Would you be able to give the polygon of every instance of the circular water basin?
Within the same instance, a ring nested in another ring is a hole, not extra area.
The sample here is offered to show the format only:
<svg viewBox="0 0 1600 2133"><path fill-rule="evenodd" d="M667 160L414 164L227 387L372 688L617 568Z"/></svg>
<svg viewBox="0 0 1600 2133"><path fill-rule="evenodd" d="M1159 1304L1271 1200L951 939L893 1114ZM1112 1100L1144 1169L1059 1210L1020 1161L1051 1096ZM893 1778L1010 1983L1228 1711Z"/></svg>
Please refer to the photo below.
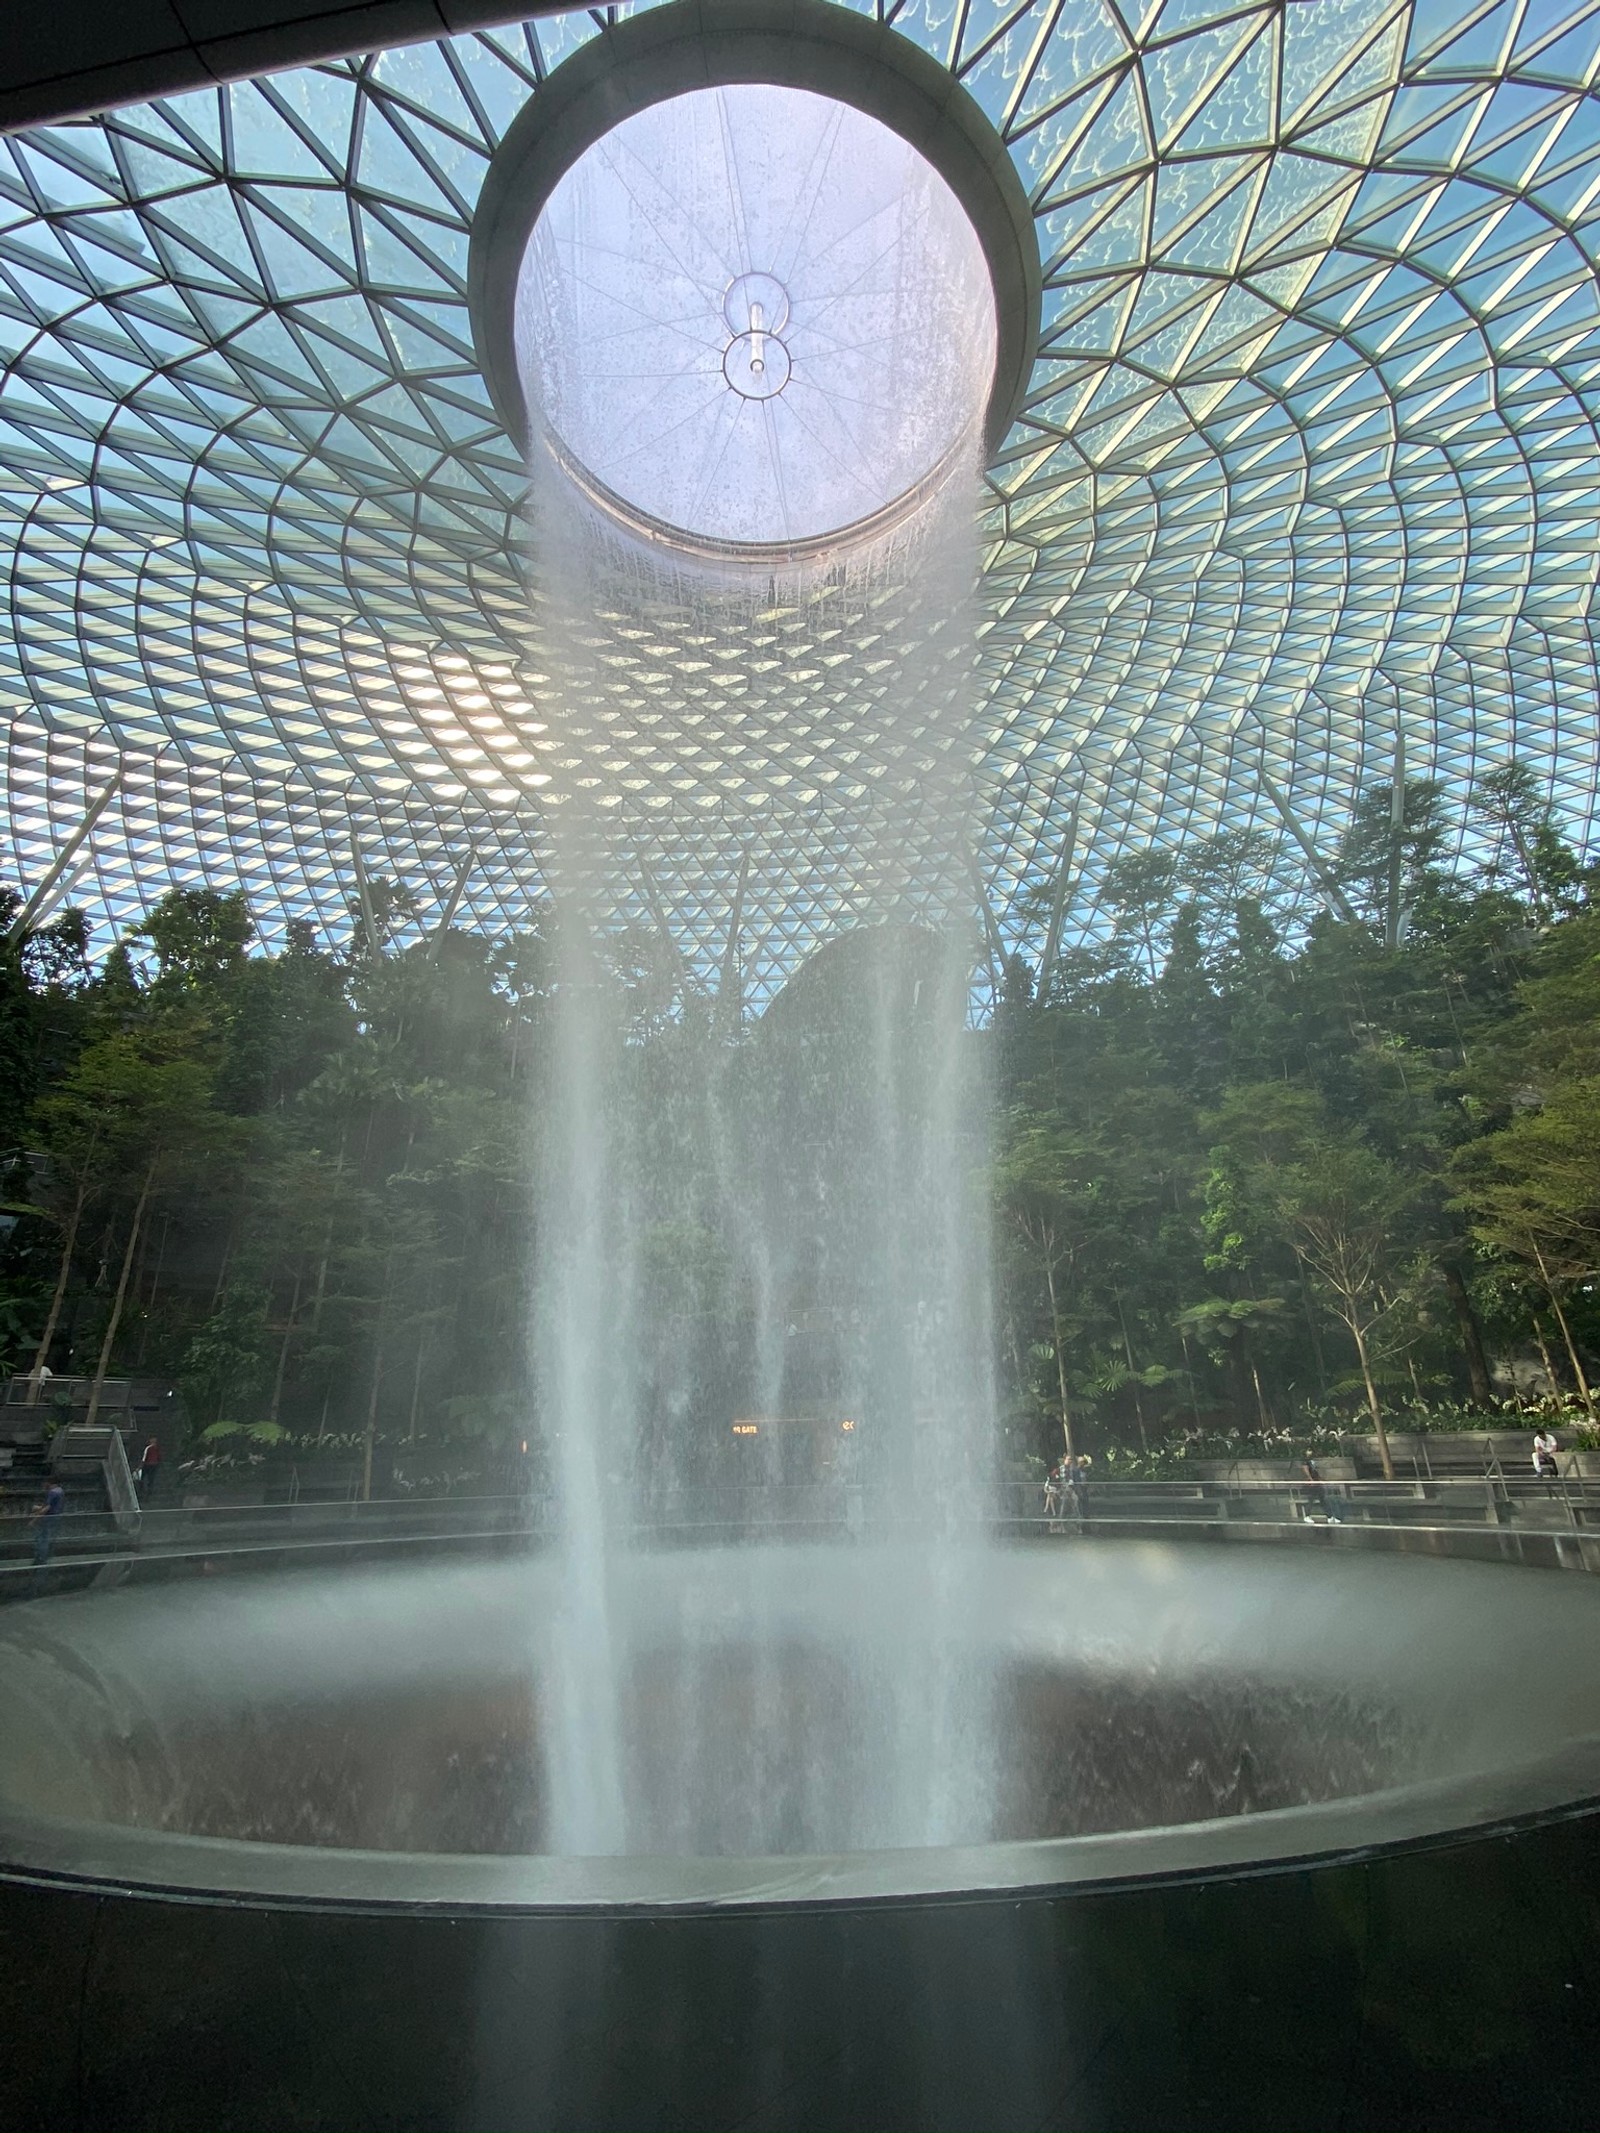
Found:
<svg viewBox="0 0 1600 2133"><path fill-rule="evenodd" d="M208 1889L510 1904L717 1903L1023 1887L1264 1863L1427 1837L1600 1794L1600 1592L1588 1578L1463 1563L1097 1541L950 1552L832 1547L758 1547L640 1555L613 1566L602 1630L574 1621L568 1582L554 1557L207 1580L42 1601L0 1618L0 1813L9 1860ZM612 1819L573 1818L572 1801L610 1787Z"/></svg>

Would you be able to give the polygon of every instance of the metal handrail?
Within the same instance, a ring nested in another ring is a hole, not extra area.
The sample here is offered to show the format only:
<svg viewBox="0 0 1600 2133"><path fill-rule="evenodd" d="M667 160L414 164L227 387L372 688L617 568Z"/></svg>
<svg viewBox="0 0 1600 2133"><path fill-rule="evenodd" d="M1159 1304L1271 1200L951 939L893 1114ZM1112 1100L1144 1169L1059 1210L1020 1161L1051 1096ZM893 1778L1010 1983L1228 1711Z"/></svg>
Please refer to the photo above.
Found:
<svg viewBox="0 0 1600 2133"><path fill-rule="evenodd" d="M94 1384L93 1377L54 1375L36 1377L31 1374L11 1376L7 1383L3 1405L7 1408L49 1409L63 1402L73 1405L86 1404ZM134 1380L130 1378L107 1378L102 1383L98 1405L102 1409L123 1409L131 1406Z"/></svg>
<svg viewBox="0 0 1600 2133"><path fill-rule="evenodd" d="M1226 1516L1231 1505L1245 1511L1285 1502L1296 1522L1314 1521L1320 1513L1371 1523L1373 1512L1388 1512L1383 1523L1425 1525L1429 1520L1391 1515L1411 1505L1447 1511L1481 1502L1488 1522L1501 1523L1521 1506L1558 1503L1569 1526L1600 1523L1600 1478L1573 1474L1570 1462L1554 1475L1490 1473L1454 1476L1374 1478L1323 1476L1315 1480L1297 1476L1262 1482L1228 1482L1207 1478L1089 1479L1081 1486L1079 1500L1056 1512L1029 1508L1025 1522L1046 1525L1170 1516L1180 1500L1200 1506L1199 1515Z"/></svg>
<svg viewBox="0 0 1600 2133"><path fill-rule="evenodd" d="M532 1517L519 1522L486 1518L442 1522L421 1515L383 1528L361 1517L319 1530L304 1526L211 1533L174 1532L166 1541L132 1550L114 1545L103 1530L90 1545L54 1554L49 1573L119 1582L143 1566L160 1576L164 1564L219 1568L229 1559L243 1566L257 1559L271 1569L288 1562L339 1561L346 1556L420 1547L541 1549L559 1539L553 1524ZM1407 1533L1431 1534L1446 1550L1475 1533L1502 1551L1536 1542L1585 1551L1578 1559L1559 1557L1560 1567L1600 1570L1600 1531L1515 1524L1431 1524L1424 1518L1358 1518L1333 1529L1295 1516L1270 1514L1238 1519L1172 1516L1157 1506L1109 1514L1091 1507L1087 1517L1037 1515L975 1518L968 1529L971 1539L999 1535L1054 1544L1088 1543L1087 1536L1132 1531L1147 1535L1240 1531L1266 1537L1345 1532L1402 1537ZM840 1517L657 1520L632 1526L632 1537L642 1545L703 1547L752 1543L837 1543L926 1537L931 1521L903 1509L852 1528ZM19 1551L0 1558L0 1600L38 1592L40 1576ZM438 1510L445 1500L431 1499L415 1506L417 1514ZM477 1506L514 1502L526 1512L522 1499L476 1499Z"/></svg>
<svg viewBox="0 0 1600 2133"><path fill-rule="evenodd" d="M1575 1476L1568 1470L1551 1477L1519 1475L1378 1479L1286 1477L1271 1481L1233 1482L1197 1477L1085 1480L1077 1502L1047 1513L1032 1492L1013 1491L998 1515L1004 1527L1057 1530L1122 1522L1207 1523L1232 1517L1264 1523L1315 1524L1324 1508L1351 1522L1424 1527L1477 1508L1487 1524L1506 1524L1531 1509L1553 1505L1568 1528L1600 1527L1600 1477ZM524 1493L474 1496L391 1496L357 1502L139 1506L120 1439L113 1430L107 1469L121 1452L125 1489L107 1472L107 1484L123 1547L132 1538L143 1555L210 1547L294 1545L302 1541L553 1537L559 1524L549 1499ZM914 1530L922 1520L919 1506L898 1489L807 1483L676 1492L667 1500L642 1500L619 1520L641 1534ZM104 1534L105 1513L67 1510L61 1518L60 1539L71 1544ZM25 1544L26 1515L0 1522L0 1548ZM991 1527L995 1514L974 1511L973 1527Z"/></svg>
<svg viewBox="0 0 1600 2133"><path fill-rule="evenodd" d="M137 1539L141 1529L142 1510L121 1433L112 1427L109 1432L103 1471L111 1513L119 1532L132 1539Z"/></svg>

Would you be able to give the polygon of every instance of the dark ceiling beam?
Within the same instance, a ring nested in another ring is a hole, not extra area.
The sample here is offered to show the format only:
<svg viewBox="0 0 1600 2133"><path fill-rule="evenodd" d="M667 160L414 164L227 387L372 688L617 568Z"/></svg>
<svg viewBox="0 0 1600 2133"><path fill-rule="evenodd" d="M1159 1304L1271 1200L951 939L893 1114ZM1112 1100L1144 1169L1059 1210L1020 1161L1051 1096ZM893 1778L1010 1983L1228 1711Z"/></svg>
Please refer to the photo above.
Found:
<svg viewBox="0 0 1600 2133"><path fill-rule="evenodd" d="M0 44L0 133L45 124L281 69L576 9L579 0L371 0L187 0L10 0Z"/></svg>

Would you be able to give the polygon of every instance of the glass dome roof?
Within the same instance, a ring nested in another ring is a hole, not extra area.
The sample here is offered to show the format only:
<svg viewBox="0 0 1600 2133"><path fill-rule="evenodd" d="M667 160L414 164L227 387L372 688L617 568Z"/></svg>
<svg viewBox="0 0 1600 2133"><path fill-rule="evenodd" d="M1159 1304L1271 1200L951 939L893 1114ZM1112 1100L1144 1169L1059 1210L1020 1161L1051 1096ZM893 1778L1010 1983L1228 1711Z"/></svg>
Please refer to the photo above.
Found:
<svg viewBox="0 0 1600 2133"><path fill-rule="evenodd" d="M730 548L802 549L892 516L945 474L964 444L974 454L995 364L994 306L982 246L948 185L917 151L876 119L808 91L745 83L677 96L628 117L565 172L535 225L518 280L516 342L529 405L575 478L660 538Z"/></svg>
<svg viewBox="0 0 1600 2133"><path fill-rule="evenodd" d="M1594 0L1516 7L1489 0L1139 0L882 0L881 17L948 67L988 114L1031 198L1045 280L1043 325L1027 398L987 476L979 605L981 873L1004 940L1037 952L1037 896L1076 828L1064 937L1096 927L1105 865L1120 852L1257 829L1285 878L1311 879L1284 810L1317 850L1335 845L1362 784L1405 764L1459 803L1476 772L1514 753L1536 771L1571 836L1591 835L1598 761L1595 583L1600 572L1600 11ZM541 889L552 737L527 670L517 517L524 473L475 363L465 284L472 217L494 147L566 55L612 33L583 12L136 106L0 142L0 543L9 601L0 672L7 727L6 868L31 889L120 772L70 890L98 921L130 922L167 883L245 883L267 924L292 911L345 931L355 841L370 871L404 875L435 917L465 866L460 923L514 926ZM744 862L743 955L752 997L772 988L818 935L878 912L878 884L847 839L794 852L793 812L846 816L882 769L863 718L839 747L840 708L879 683L798 612L775 606L733 672L667 615L593 615L618 733L616 803L644 856L618 898L706 970L722 959Z"/></svg>

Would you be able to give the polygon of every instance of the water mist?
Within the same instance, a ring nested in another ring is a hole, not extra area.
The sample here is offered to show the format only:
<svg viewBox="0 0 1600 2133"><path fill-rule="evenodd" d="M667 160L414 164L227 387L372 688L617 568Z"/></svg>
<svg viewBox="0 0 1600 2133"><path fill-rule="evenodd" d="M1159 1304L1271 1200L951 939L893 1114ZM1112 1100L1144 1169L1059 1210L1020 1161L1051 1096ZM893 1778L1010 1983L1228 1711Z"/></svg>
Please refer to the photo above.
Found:
<svg viewBox="0 0 1600 2133"><path fill-rule="evenodd" d="M542 1155L534 1351L562 1554L558 1618L548 1626L542 1733L552 1850L582 1853L713 1848L807 1849L820 1842L933 1843L984 1832L991 1784L981 1689L958 1675L968 1536L989 1509L993 1430L978 1056L965 1024L973 952L969 764L976 479L955 479L893 538L842 571L761 580L662 561L595 521L552 464L535 462L533 559L540 693L552 728L555 1036L537 1124ZM796 644L870 645L876 681L852 716L870 730L879 774L830 807L785 808L778 779L746 813L677 808L668 844L646 793L627 791L603 618L626 611L741 661L779 611L790 653L747 675L736 715L747 733L781 718ZM806 1499L859 1549L893 1552L899 1616L864 1625L853 1681L809 1690L849 1696L871 1774L841 1831L809 1744L792 1631L749 1618L763 1603L741 1566L785 1496L784 1446L831 1433L824 1480ZM693 979L664 916L683 881L725 858L731 820L742 843L743 908L770 919L797 878L832 875L838 903L810 927L825 945L759 1019ZM630 1555L668 1532L736 1514L745 1538L727 1549L726 1609L677 1627L668 1672L615 1598ZM664 1772L649 1743L651 1703L669 1694L681 1710L733 1694L748 1712L742 1766L701 1767L683 1717L671 1730L688 1765ZM645 901L654 950L674 968L674 1002L642 1040L617 977L618 909ZM746 1452L743 1488L728 1487L731 1423L765 1437Z"/></svg>

